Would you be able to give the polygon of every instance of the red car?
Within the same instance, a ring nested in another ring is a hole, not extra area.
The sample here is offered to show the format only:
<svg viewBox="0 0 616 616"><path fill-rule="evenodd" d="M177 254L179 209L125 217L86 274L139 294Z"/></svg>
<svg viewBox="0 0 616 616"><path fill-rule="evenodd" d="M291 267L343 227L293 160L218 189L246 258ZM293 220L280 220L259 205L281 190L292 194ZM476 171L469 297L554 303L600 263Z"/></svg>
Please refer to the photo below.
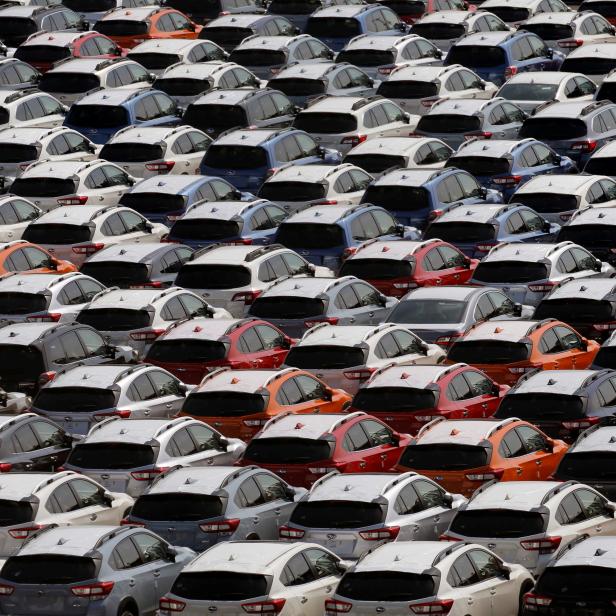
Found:
<svg viewBox="0 0 616 616"><path fill-rule="evenodd" d="M419 19L425 14L438 11L453 10L474 11L477 9L476 5L471 5L465 0L380 0L379 4L388 6L397 13L402 21L408 24L412 24Z"/></svg>
<svg viewBox="0 0 616 616"><path fill-rule="evenodd" d="M439 417L448 419L483 418L491 417L497 410L503 397L510 388L505 385L500 385L479 370L462 363L446 367L442 365L419 365L411 366L389 365L375 372L354 397L351 410L369 413L382 420L397 431L415 434L427 423Z"/></svg>
<svg viewBox="0 0 616 616"><path fill-rule="evenodd" d="M94 31L82 32L67 32L59 31L50 33L44 32L33 35L15 50L14 57L30 64L41 72L45 72L51 69L55 63L68 58L81 58L85 57L106 59L110 59L122 56L123 50L107 36Z"/></svg>
<svg viewBox="0 0 616 616"><path fill-rule="evenodd" d="M257 319L214 320L205 318L182 321L173 324L152 344L144 361L164 368L187 384L199 384L205 375L215 369L226 367L234 369L249 369L253 368L266 369L278 368L284 361L290 347L295 341L287 336L277 328L265 321Z"/></svg>
<svg viewBox="0 0 616 616"><path fill-rule="evenodd" d="M390 472L396 464L404 448L411 440L410 435L398 433L378 419L361 412L348 414L314 414L296 415L289 413L281 414L269 421L250 442L240 463L244 465L254 464L272 471L284 478L290 485L309 487L319 478L332 471L345 473L368 472Z"/></svg>
<svg viewBox="0 0 616 616"><path fill-rule="evenodd" d="M371 240L360 245L346 260L340 269L339 276L353 275L370 283L385 295L400 298L410 290L418 287L456 285L466 284L472 277L479 260L469 258L453 245L438 239L431 239L419 242L403 240L385 241Z"/></svg>

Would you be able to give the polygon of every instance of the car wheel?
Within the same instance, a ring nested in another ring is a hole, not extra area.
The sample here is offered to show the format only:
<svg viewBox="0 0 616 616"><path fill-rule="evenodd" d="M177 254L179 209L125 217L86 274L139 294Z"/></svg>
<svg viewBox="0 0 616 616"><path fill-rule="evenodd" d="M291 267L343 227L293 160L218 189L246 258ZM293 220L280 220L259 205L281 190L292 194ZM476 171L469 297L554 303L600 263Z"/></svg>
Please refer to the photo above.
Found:
<svg viewBox="0 0 616 616"><path fill-rule="evenodd" d="M251 541L257 541L259 540L259 536L253 533L253 534L248 535L246 538L246 540Z"/></svg>
<svg viewBox="0 0 616 616"><path fill-rule="evenodd" d="M139 612L137 608L134 604L130 603L126 603L120 606L117 613L117 616L139 616Z"/></svg>

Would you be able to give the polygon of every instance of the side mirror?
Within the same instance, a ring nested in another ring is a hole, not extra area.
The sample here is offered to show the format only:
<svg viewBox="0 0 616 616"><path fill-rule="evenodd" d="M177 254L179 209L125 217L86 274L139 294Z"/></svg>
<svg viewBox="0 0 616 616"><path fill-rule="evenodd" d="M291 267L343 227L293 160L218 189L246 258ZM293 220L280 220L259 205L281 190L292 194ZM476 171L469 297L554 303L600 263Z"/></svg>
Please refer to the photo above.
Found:
<svg viewBox="0 0 616 616"><path fill-rule="evenodd" d="M555 443L552 439L546 439L545 442L544 451L551 453L553 452Z"/></svg>
<svg viewBox="0 0 616 616"><path fill-rule="evenodd" d="M605 514L610 517L616 517L616 506L609 502L605 504Z"/></svg>
<svg viewBox="0 0 616 616"><path fill-rule="evenodd" d="M486 87L486 83L483 81L478 81L474 83L476 87L482 90L485 90Z"/></svg>
<svg viewBox="0 0 616 616"><path fill-rule="evenodd" d="M513 305L513 309L512 314L515 316L521 316L522 314L522 304L518 303L516 303Z"/></svg>
<svg viewBox="0 0 616 616"><path fill-rule="evenodd" d="M218 440L218 444L219 444L221 450L227 450L229 445L229 441L228 439L224 437L220 437Z"/></svg>
<svg viewBox="0 0 616 616"><path fill-rule="evenodd" d="M180 107L177 107L174 115L181 118L183 115L185 111L184 108Z"/></svg>
<svg viewBox="0 0 616 616"><path fill-rule="evenodd" d="M322 158L324 158L326 153L325 148L321 147L323 146L318 146L317 151L317 155L321 157Z"/></svg>
<svg viewBox="0 0 616 616"><path fill-rule="evenodd" d="M546 57L550 59L552 59L554 55L554 50L551 48L547 48L545 54Z"/></svg>
<svg viewBox="0 0 616 616"><path fill-rule="evenodd" d="M187 26L186 29L189 31L194 32L196 31L196 27L194 23L190 22Z"/></svg>
<svg viewBox="0 0 616 616"><path fill-rule="evenodd" d="M396 447L398 447L400 444L400 435L396 433L393 433L391 436L391 444Z"/></svg>
<svg viewBox="0 0 616 616"><path fill-rule="evenodd" d="M596 259L595 262L595 268L594 266L595 271L600 272L601 272L602 268L602 262L600 259Z"/></svg>
<svg viewBox="0 0 616 616"><path fill-rule="evenodd" d="M178 383L178 390L181 395L186 395L188 389L185 383Z"/></svg>
<svg viewBox="0 0 616 616"><path fill-rule="evenodd" d="M330 401L333 399L333 393L332 389L328 388L327 388L323 390L323 399Z"/></svg>
<svg viewBox="0 0 616 616"><path fill-rule="evenodd" d="M435 49L434 52L433 56L438 59L441 59L443 56L443 51L439 49Z"/></svg>
<svg viewBox="0 0 616 616"><path fill-rule="evenodd" d="M104 504L107 506L111 507L114 501L114 498L110 492L106 491L105 490L102 494L102 499Z"/></svg>
<svg viewBox="0 0 616 616"><path fill-rule="evenodd" d="M546 233L549 233L551 230L552 229L551 224L549 221L544 221L543 225L542 226L542 231Z"/></svg>
<svg viewBox="0 0 616 616"><path fill-rule="evenodd" d="M336 569L337 569L339 573L343 574L348 570L349 566L345 563L339 560L336 564Z"/></svg>
<svg viewBox="0 0 616 616"><path fill-rule="evenodd" d="M289 486L286 486L284 491L285 495L289 500L293 501L295 497L296 493L296 491L293 487Z"/></svg>
<svg viewBox="0 0 616 616"><path fill-rule="evenodd" d="M169 545L168 547L167 545L167 552L166 556L169 561L171 562L175 562L177 553L177 551L174 547Z"/></svg>
<svg viewBox="0 0 616 616"><path fill-rule="evenodd" d="M95 154L97 151L96 146L93 144L89 144L87 147L87 151L93 154Z"/></svg>
<svg viewBox="0 0 616 616"><path fill-rule="evenodd" d="M405 226L401 224L396 224L395 228L395 232L396 234L402 236L400 237L404 237L405 233Z"/></svg>
<svg viewBox="0 0 616 616"><path fill-rule="evenodd" d="M289 338L284 338L280 346L284 349L290 349L292 345L291 339Z"/></svg>
<svg viewBox="0 0 616 616"><path fill-rule="evenodd" d="M501 564L501 574L505 579L509 580L511 576L511 569L503 564L502 566Z"/></svg>
<svg viewBox="0 0 616 616"><path fill-rule="evenodd" d="M122 54L122 50L120 47L116 47L116 48L112 50L111 55L117 56L121 56Z"/></svg>
<svg viewBox="0 0 616 616"><path fill-rule="evenodd" d="M469 257L465 257L462 266L466 269L470 269L471 264L472 262L470 258Z"/></svg>
<svg viewBox="0 0 616 616"><path fill-rule="evenodd" d="M453 505L453 497L451 494L447 493L443 495L443 506L448 508L451 509Z"/></svg>
<svg viewBox="0 0 616 616"><path fill-rule="evenodd" d="M398 22L395 26L395 28L401 32L405 33L407 30L407 25L403 22Z"/></svg>
<svg viewBox="0 0 616 616"><path fill-rule="evenodd" d="M301 29L299 27L295 27L293 28L293 32L295 35L299 35L301 33Z"/></svg>
<svg viewBox="0 0 616 616"><path fill-rule="evenodd" d="M149 83L153 83L156 80L157 76L153 73L148 73L147 76L147 80Z"/></svg>
<svg viewBox="0 0 616 616"><path fill-rule="evenodd" d="M48 268L53 270L57 270L59 265L58 260L52 257L50 257L47 263Z"/></svg>
<svg viewBox="0 0 616 616"><path fill-rule="evenodd" d="M387 304L387 298L385 295L381 294L379 294L378 299L378 303L383 307L385 307Z"/></svg>
<svg viewBox="0 0 616 616"><path fill-rule="evenodd" d="M409 124L410 122L410 114L406 112L405 112L402 118L402 120L405 124Z"/></svg>
<svg viewBox="0 0 616 616"><path fill-rule="evenodd" d="M487 188L483 187L480 187L479 192L480 196L485 199L487 197L488 193L488 192Z"/></svg>
<svg viewBox="0 0 616 616"><path fill-rule="evenodd" d="M422 346L421 344L420 350L423 354L427 356L429 352L429 347L427 344L423 344Z"/></svg>
<svg viewBox="0 0 616 616"><path fill-rule="evenodd" d="M497 396L500 394L500 386L496 383L494 383L491 390L492 395Z"/></svg>

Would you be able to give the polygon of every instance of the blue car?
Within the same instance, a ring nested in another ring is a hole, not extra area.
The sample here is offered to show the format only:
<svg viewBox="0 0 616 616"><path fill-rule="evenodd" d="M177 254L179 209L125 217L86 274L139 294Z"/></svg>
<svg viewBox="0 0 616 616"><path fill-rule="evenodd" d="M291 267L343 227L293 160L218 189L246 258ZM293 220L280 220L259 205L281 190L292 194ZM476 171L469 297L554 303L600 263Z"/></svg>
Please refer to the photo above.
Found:
<svg viewBox="0 0 616 616"><path fill-rule="evenodd" d="M241 129L233 131L216 139L208 149L201 164L200 170L203 175L222 176L238 189L257 192L266 178L282 167L290 165L323 164L340 164L342 157L339 151L320 147L313 137L303 131L291 128L283 129Z"/></svg>
<svg viewBox="0 0 616 616"><path fill-rule="evenodd" d="M362 34L399 35L407 32L408 27L393 10L378 3L363 5L335 5L317 10L308 19L305 32L319 39L332 50L336 52L341 51L352 38Z"/></svg>
<svg viewBox="0 0 616 616"><path fill-rule="evenodd" d="M560 230L560 225L546 221L542 216L529 207L518 203L467 205L461 204L450 207L448 211L431 223L424 232L423 239L439 238L452 244L469 257L481 259L496 245L503 242L542 243L549 243L554 241Z"/></svg>
<svg viewBox="0 0 616 616"><path fill-rule="evenodd" d="M447 162L446 166L465 170L472 174L482 186L501 191L507 201L519 187L536 175L576 173L578 168L572 159L558 154L542 142L531 138L521 140L498 140L494 141L474 140L464 142Z"/></svg>
<svg viewBox="0 0 616 616"><path fill-rule="evenodd" d="M104 144L119 130L128 126L171 126L180 124L181 112L173 99L161 91L146 89L128 89L117 88L100 90L86 96L72 105L63 124L79 132L97 144Z"/></svg>
<svg viewBox="0 0 616 616"><path fill-rule="evenodd" d="M535 34L521 30L514 32L497 31L473 33L459 39L451 48L445 59L444 65L459 64L472 70L485 80L501 85L510 77L520 72L533 71L558 71L566 55L547 46L541 38Z"/></svg>
<svg viewBox="0 0 616 616"><path fill-rule="evenodd" d="M502 195L500 191L485 188L467 171L452 168L440 169L403 169L393 170L383 175L367 187L361 202L378 205L389 211L400 223L423 229L429 221L437 217L455 203L473 204L478 203L502 203Z"/></svg>
<svg viewBox="0 0 616 616"><path fill-rule="evenodd" d="M307 260L316 265L321 265L336 271L339 268L345 255L352 253L356 247L366 241L373 240L409 239L414 240L419 238L418 230L403 226L384 208L368 204L362 204L351 207L332 205L314 206L292 215L279 226L274 241L296 251Z"/></svg>
<svg viewBox="0 0 616 616"><path fill-rule="evenodd" d="M271 244L278 227L289 214L281 207L265 199L256 199L251 201L231 201L198 203L189 208L186 213L173 224L168 235L168 241L179 242L196 249L216 243L255 244Z"/></svg>

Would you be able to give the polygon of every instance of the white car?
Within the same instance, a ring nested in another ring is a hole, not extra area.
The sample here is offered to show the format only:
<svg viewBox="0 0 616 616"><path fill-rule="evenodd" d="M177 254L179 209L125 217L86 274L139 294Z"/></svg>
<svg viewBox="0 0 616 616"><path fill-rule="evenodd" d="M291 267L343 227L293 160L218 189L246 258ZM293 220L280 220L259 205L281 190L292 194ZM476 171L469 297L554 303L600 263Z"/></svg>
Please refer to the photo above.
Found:
<svg viewBox="0 0 616 616"><path fill-rule="evenodd" d="M45 93L30 89L14 91L8 90L0 90L0 128L15 127L27 127L50 128L62 125L68 108L55 98Z"/></svg>
<svg viewBox="0 0 616 616"><path fill-rule="evenodd" d="M42 211L30 201L10 195L0 196L0 242L10 242L22 239L23 233L30 223L40 217Z"/></svg>
<svg viewBox="0 0 616 616"><path fill-rule="evenodd" d="M482 10L491 11L508 24L517 25L537 14L553 12L564 12L571 11L563 1L559 0L486 0L481 6Z"/></svg>
<svg viewBox="0 0 616 616"><path fill-rule="evenodd" d="M201 616L205 613L220 611L227 614L266 613L281 616L323 616L324 601L332 595L345 566L337 556L317 544L243 541L218 543L196 558L182 570L171 590L160 600L160 616L171 616L181 611L183 616Z"/></svg>
<svg viewBox="0 0 616 616"><path fill-rule="evenodd" d="M606 76L616 65L616 45L611 42L585 44L570 52L561 66L561 70L566 71L582 72L595 83L599 85L603 82Z"/></svg>
<svg viewBox="0 0 616 616"><path fill-rule="evenodd" d="M361 383L369 379L376 370L390 364L403 365L428 364L436 364L445 360L445 352L437 344L427 344L406 327L390 323L385 323L375 327L358 325L334 326L324 322L309 329L295 346L291 348L285 360L285 365L309 371L332 387L343 389L353 395L357 392Z"/></svg>

